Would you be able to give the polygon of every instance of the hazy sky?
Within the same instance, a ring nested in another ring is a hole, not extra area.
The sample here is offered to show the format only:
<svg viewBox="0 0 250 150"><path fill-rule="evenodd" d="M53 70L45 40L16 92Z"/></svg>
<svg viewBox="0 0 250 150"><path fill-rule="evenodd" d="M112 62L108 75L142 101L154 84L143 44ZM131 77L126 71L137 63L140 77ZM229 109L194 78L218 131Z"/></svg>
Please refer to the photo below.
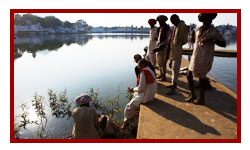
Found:
<svg viewBox="0 0 250 150"><path fill-rule="evenodd" d="M36 15L41 17L50 16L54 16L58 18L63 21L69 21L73 23L74 22L80 19L84 20L90 25L95 27L100 26L110 27L113 26L132 26L130 25L137 26L148 26L147 22L149 18L155 18L159 15L161 14L157 13L33 13L33 15ZM214 26L225 24L229 24L237 26L237 14L235 13L218 13L218 14L217 18L213 21ZM198 20L198 13L177 13L181 19L181 20L185 20L186 24L194 23L198 25L202 25L201 24ZM165 15L169 18L174 13L162 13ZM172 25L168 19L167 23Z"/></svg>

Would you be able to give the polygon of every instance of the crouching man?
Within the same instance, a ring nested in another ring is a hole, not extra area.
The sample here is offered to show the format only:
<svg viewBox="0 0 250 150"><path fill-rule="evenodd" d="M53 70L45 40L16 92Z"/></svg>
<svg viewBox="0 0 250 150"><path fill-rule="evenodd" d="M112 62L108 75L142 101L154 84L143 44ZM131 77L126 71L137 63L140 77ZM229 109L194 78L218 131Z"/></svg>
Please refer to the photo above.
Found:
<svg viewBox="0 0 250 150"><path fill-rule="evenodd" d="M155 74L150 68L148 65L147 61L145 59L141 59L138 63L138 65L140 73L137 77L137 87L133 88L128 88L129 93L130 92L134 92L133 98L132 99L126 106L124 112L124 123L123 128L127 125L128 125L131 120L133 120L133 119L137 113L138 108L139 110L139 105L142 103L146 103L152 100L153 100L155 94L157 90L157 82Z"/></svg>
<svg viewBox="0 0 250 150"><path fill-rule="evenodd" d="M112 125L114 125L108 116L103 115L99 115L94 108L90 107L90 103L93 99L87 94L80 94L82 95L76 97L76 104L78 107L73 110L72 115L74 123L73 125L72 136L73 139L98 139L102 138L107 139L113 139L117 138L117 137L114 130Z"/></svg>
<svg viewBox="0 0 250 150"><path fill-rule="evenodd" d="M89 103L93 100L92 99L88 94L81 94L81 95L76 97L76 101L75 102L77 106L80 106L72 111L73 122L74 121L72 133L72 138L75 139L98 139L102 138L103 134L101 127L104 121L98 121L98 115L95 109L90 107Z"/></svg>

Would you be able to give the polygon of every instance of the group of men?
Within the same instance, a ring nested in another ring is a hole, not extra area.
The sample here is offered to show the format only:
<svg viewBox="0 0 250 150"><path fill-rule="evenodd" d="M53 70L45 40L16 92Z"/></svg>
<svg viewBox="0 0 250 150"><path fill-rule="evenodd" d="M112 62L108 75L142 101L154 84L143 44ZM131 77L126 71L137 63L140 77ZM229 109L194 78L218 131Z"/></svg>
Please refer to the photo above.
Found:
<svg viewBox="0 0 250 150"><path fill-rule="evenodd" d="M162 81L166 81L166 68L167 60L169 60L171 65L172 73L171 85L169 86L170 90L165 95L171 95L175 94L175 90L177 87L177 82L181 65L182 53L182 46L187 43L189 27L180 19L178 15L174 14L169 18L173 26L172 28L165 22L169 19L164 15L160 15L155 19L149 19L148 22L150 26L150 39L147 53L144 60L139 55L135 55L134 59L139 64L136 70L137 74L137 86L134 88L128 88L128 91L134 93L132 100L126 105L124 112L124 125L130 122L136 114L141 103L146 103L153 100L154 96L157 91L157 77ZM214 48L215 44L222 47L226 47L226 43L223 37L219 32L212 24L212 20L216 18L217 13L200 13L198 16L198 20L204 24L196 29L195 38L190 39L195 43L191 60L188 69L188 73L187 77L188 83L191 93L185 100L185 102L191 102L195 104L205 105L205 77L212 67ZM193 75L199 78L200 84L200 98L196 100L193 83ZM160 72L159 76L156 76L154 69L157 62ZM155 26L158 21L159 27Z"/></svg>

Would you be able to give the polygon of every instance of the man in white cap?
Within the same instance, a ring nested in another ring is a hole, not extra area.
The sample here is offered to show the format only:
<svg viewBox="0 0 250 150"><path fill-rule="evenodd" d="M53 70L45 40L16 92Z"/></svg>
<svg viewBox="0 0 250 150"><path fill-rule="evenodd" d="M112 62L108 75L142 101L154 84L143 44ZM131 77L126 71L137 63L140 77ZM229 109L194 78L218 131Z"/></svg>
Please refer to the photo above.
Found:
<svg viewBox="0 0 250 150"><path fill-rule="evenodd" d="M157 27L154 25L158 22L154 19L150 19L149 18L148 23L150 26L150 35L149 39L150 39L147 52L145 59L146 57L146 60L150 61L153 66L155 67L156 65L156 54L152 51L156 48L156 44L158 39L158 27Z"/></svg>
<svg viewBox="0 0 250 150"><path fill-rule="evenodd" d="M81 94L81 95L76 97L76 101L75 101L77 106L81 106L79 108L75 108L72 113L73 121L74 121L72 133L72 137L76 139L99 139L103 136L102 135L101 125L98 120L98 115L95 109L90 107L89 108L89 104L92 100L92 99L89 95L85 94Z"/></svg>
<svg viewBox="0 0 250 150"><path fill-rule="evenodd" d="M157 53L157 60L160 72L160 76L156 77L159 78L160 78L161 81L165 81L166 79L166 71L167 53L168 45L170 32L170 28L168 24L166 24L167 19L168 20L167 16L163 15L159 15L156 20L158 21L160 26L159 29L159 34L156 46L154 50L152 51L155 53Z"/></svg>

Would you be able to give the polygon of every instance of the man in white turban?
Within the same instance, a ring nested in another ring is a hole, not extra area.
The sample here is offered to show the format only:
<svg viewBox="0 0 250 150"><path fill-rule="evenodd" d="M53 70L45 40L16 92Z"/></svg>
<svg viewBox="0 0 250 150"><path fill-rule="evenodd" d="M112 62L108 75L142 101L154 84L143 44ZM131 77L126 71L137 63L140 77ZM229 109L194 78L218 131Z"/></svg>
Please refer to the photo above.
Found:
<svg viewBox="0 0 250 150"><path fill-rule="evenodd" d="M98 115L95 109L90 107L89 108L89 104L92 100L92 99L89 95L85 94L81 94L80 96L77 96L75 101L77 106L81 106L79 108L75 108L72 113L73 121L74 121L72 133L72 137L76 139L99 139L103 136L102 135L101 125L98 120Z"/></svg>

